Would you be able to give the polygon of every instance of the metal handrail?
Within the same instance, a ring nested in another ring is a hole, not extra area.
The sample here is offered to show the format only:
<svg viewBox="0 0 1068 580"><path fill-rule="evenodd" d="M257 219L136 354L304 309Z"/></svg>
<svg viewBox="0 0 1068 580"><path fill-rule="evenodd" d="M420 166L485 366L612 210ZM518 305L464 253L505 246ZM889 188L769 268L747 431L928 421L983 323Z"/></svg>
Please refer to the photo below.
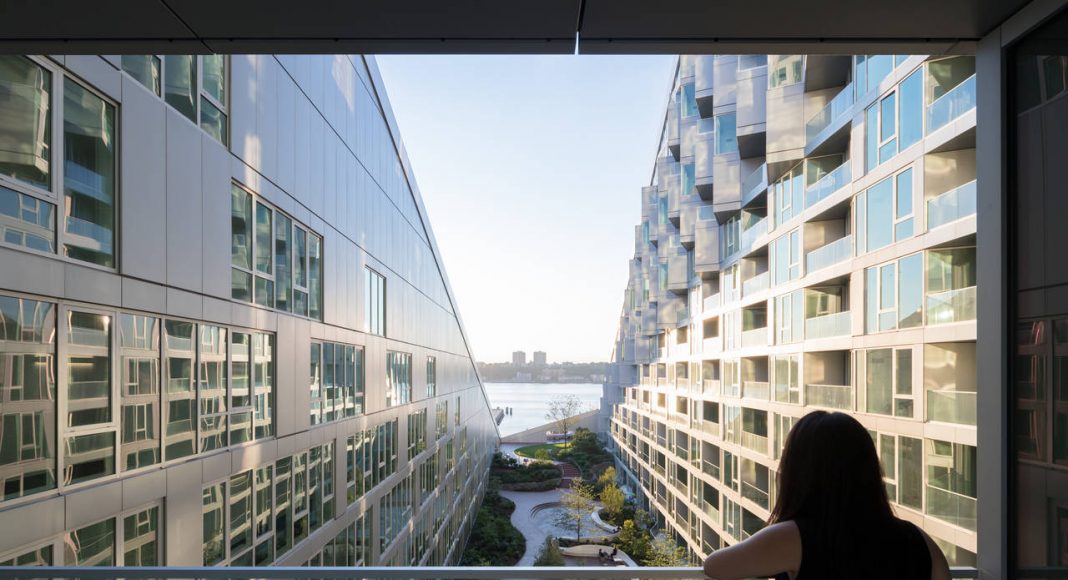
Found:
<svg viewBox="0 0 1068 580"><path fill-rule="evenodd" d="M286 567L0 567L0 578L32 578L50 580L77 578L85 580L112 580L120 578L138 580L165 580L187 578L218 580L249 579L350 580L355 576L385 580L463 580L500 580L520 578L534 580L600 580L684 580L705 578L702 568L694 567L442 567ZM951 578L974 579L979 577L977 569L954 567L951 571ZM1042 577L1067 577L1056 574Z"/></svg>

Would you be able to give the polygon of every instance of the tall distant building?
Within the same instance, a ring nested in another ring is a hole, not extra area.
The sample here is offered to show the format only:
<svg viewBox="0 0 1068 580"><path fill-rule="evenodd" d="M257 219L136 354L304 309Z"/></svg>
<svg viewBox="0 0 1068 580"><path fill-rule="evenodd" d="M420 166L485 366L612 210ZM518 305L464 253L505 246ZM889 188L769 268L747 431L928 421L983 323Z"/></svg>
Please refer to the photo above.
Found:
<svg viewBox="0 0 1068 580"><path fill-rule="evenodd" d="M546 352L542 351L534 351L533 356L533 365L547 365L547 359Z"/></svg>
<svg viewBox="0 0 1068 580"><path fill-rule="evenodd" d="M817 408L848 412L868 428L881 457L888 494L898 515L926 529L955 565L976 565L976 84L974 56L681 56L662 130L652 181L641 191L642 222L634 229L635 252L602 403L621 469L637 488L647 508L697 555L737 542L762 528L776 497L776 471L785 436L798 418Z"/></svg>
<svg viewBox="0 0 1068 580"><path fill-rule="evenodd" d="M526 355L525 351L514 351L512 354L512 364L516 366L522 366L526 364Z"/></svg>
<svg viewBox="0 0 1068 580"><path fill-rule="evenodd" d="M437 565L457 562L480 501L497 435L431 232L374 59L357 56L165 56L0 56L0 273L0 480L0 565Z"/></svg>

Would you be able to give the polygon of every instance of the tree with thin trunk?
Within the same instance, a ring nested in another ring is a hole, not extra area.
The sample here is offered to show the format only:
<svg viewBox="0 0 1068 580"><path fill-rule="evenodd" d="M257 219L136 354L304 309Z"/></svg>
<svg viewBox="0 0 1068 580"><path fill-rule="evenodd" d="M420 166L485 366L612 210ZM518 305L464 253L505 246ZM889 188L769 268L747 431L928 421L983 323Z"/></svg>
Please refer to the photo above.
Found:
<svg viewBox="0 0 1068 580"><path fill-rule="evenodd" d="M591 485L573 479L570 490L562 494L560 501L561 509L556 518L556 524L570 530L575 530L576 540L580 540L585 521L596 507L594 490Z"/></svg>
<svg viewBox="0 0 1068 580"><path fill-rule="evenodd" d="M581 402L580 398L574 394L566 394L555 397L549 401L549 410L544 417L555 424L557 430L563 434L566 448L568 442L567 434L569 427L573 425L575 416L579 414L580 410Z"/></svg>

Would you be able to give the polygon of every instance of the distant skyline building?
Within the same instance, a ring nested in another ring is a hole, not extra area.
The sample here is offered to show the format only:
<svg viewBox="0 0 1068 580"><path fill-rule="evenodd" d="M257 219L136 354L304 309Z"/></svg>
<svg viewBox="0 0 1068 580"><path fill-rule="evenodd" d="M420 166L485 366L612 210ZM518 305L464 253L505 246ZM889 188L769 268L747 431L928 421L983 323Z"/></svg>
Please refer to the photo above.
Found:
<svg viewBox="0 0 1068 580"><path fill-rule="evenodd" d="M534 351L533 356L533 365L543 365L547 364L547 357L546 352L542 351Z"/></svg>
<svg viewBox="0 0 1068 580"><path fill-rule="evenodd" d="M0 56L0 355L0 566L266 566L457 565L486 485L497 433L419 193L374 58L355 55L158 55Z"/></svg>
<svg viewBox="0 0 1068 580"><path fill-rule="evenodd" d="M512 354L512 364L516 366L522 366L526 364L526 351L514 351Z"/></svg>
<svg viewBox="0 0 1068 580"><path fill-rule="evenodd" d="M927 531L955 566L975 566L977 546L976 57L781 55L681 56L650 182L640 191L641 221L634 231L634 254L602 405L621 471L639 492L644 507L699 556L745 539L764 527L776 498L776 472L785 437L798 419L816 408L851 413L869 430L881 458L888 495L898 515Z"/></svg>

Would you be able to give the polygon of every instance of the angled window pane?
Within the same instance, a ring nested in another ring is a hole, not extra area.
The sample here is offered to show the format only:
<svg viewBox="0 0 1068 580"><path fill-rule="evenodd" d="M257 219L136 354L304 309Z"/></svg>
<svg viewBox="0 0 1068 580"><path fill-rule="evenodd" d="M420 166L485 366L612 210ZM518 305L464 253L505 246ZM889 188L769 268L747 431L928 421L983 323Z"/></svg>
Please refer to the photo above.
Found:
<svg viewBox="0 0 1068 580"><path fill-rule="evenodd" d="M148 509L125 517L123 521L123 547L124 557L123 566L160 566L159 557L160 540L158 528L158 507L153 507Z"/></svg>
<svg viewBox="0 0 1068 580"><path fill-rule="evenodd" d="M227 329L209 325L200 325L200 342L198 388L198 395L200 407L200 451L205 452L227 446L227 391L228 381L227 358Z"/></svg>
<svg viewBox="0 0 1068 580"><path fill-rule="evenodd" d="M50 73L26 57L13 55L2 55L0 59L0 94L5 95L0 101L0 159L0 175L4 175L45 190L51 190L51 106L52 78Z"/></svg>
<svg viewBox="0 0 1068 580"><path fill-rule="evenodd" d="M275 307L280 310L287 311L291 309L292 276L291 265L293 263L292 220L279 212L275 218L274 237L275 271L276 275L275 294Z"/></svg>
<svg viewBox="0 0 1068 580"><path fill-rule="evenodd" d="M161 96L161 61L156 55L123 55L121 58L122 70L128 74L158 96Z"/></svg>
<svg viewBox="0 0 1068 580"><path fill-rule="evenodd" d="M225 505L224 482L204 488L202 495L202 541L203 565L210 566L222 562L226 557L225 530L226 526L225 515Z"/></svg>
<svg viewBox="0 0 1068 580"><path fill-rule="evenodd" d="M196 92L196 55L166 55L164 59L164 97L166 102L196 124L197 97Z"/></svg>
<svg viewBox="0 0 1068 580"><path fill-rule="evenodd" d="M55 205L1 186L0 187L0 241L10 244L50 253L55 252Z"/></svg>
<svg viewBox="0 0 1068 580"><path fill-rule="evenodd" d="M108 267L114 266L115 181L116 171L115 107L68 78L64 82L63 122L64 134L64 165L65 219L64 253L76 259Z"/></svg>
<svg viewBox="0 0 1068 580"><path fill-rule="evenodd" d="M255 237L254 241L255 247L255 271L267 274L272 274L272 210L265 205L257 202L255 206Z"/></svg>
<svg viewBox="0 0 1068 580"><path fill-rule="evenodd" d="M196 452L197 404L194 386L194 368L196 341L196 325L191 322L168 320L164 322L164 341L163 350L166 387L164 398L165 402L165 459L169 460L190 455Z"/></svg>
<svg viewBox="0 0 1068 580"><path fill-rule="evenodd" d="M104 424L111 422L110 324L112 317L93 313L70 311L68 315L67 395L68 403L67 425L71 427Z"/></svg>
<svg viewBox="0 0 1068 580"><path fill-rule="evenodd" d="M159 319L122 313L119 316L121 391L121 464L123 471L155 464L160 461L160 408L159 404L160 388Z"/></svg>
<svg viewBox="0 0 1068 580"><path fill-rule="evenodd" d="M206 98L200 97L200 125L202 129L218 141L224 145L228 143L227 120L227 115Z"/></svg>
<svg viewBox="0 0 1068 580"><path fill-rule="evenodd" d="M80 528L65 534L63 541L65 552L65 563L70 566L86 567L115 565L115 521L112 517L100 522Z"/></svg>
<svg viewBox="0 0 1068 580"><path fill-rule="evenodd" d="M201 56L201 60L203 68L203 83L202 90L216 101L226 107L226 74L227 56L220 54L209 54Z"/></svg>

